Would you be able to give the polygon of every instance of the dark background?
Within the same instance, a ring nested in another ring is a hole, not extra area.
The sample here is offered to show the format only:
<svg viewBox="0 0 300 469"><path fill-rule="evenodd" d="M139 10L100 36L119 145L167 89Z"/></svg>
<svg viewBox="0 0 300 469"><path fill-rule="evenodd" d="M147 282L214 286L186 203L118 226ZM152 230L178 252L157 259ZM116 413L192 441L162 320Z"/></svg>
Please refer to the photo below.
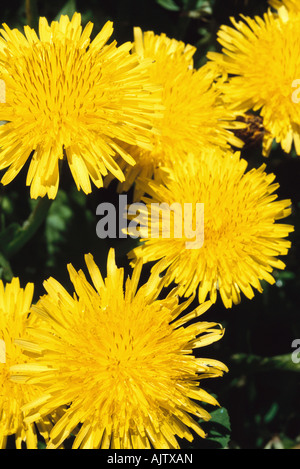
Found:
<svg viewBox="0 0 300 469"><path fill-rule="evenodd" d="M226 329L224 339L202 351L209 357L219 359L229 366L229 372L225 377L203 383L203 387L217 396L222 408L213 412L212 423L202 424L209 436L205 442L196 437L192 448L234 448L238 449L293 448L300 444L300 365L292 364L292 341L300 337L299 302L300 282L299 278L300 159L292 153L288 155L275 145L268 159L262 157L260 144L254 147L244 149L241 154L249 163L249 168L258 167L264 162L267 166L266 171L275 173L280 186L278 192L279 198L289 198L292 202L293 214L283 222L295 225L295 232L290 236L292 247L288 255L283 259L286 264L286 271L275 271L276 285L264 285L264 292L250 301L244 297L240 304L227 311L219 301L206 314L205 320L220 321ZM96 207L103 201L118 202L114 183L107 189L95 190L87 196L77 190L67 167L63 167L59 194L52 205L45 221L24 247L9 259L11 271L14 275L20 277L22 285L30 281L35 283L35 300L44 292L42 284L44 279L53 276L70 288L66 267L70 261L76 269L84 268L83 255L91 251L104 274L107 251L111 246L116 248L117 262L130 272L126 254L134 244L134 240L100 240L96 234ZM170 0L157 0L69 1L55 0L51 2L36 2L36 13L40 16L46 16L49 21L56 19L63 13L72 15L75 10L81 13L83 24L90 20L95 24L93 34L97 34L107 20L114 21L114 38L120 43L133 39L133 26L139 26L144 30L152 30L158 34L164 32L169 36L197 46L196 68L204 63L207 50L219 50L215 36L221 24L230 24L229 16L264 14L268 7L267 1L217 0L206 1ZM27 166L8 187L0 187L0 214L1 220L0 247L8 227L15 223L22 224L30 214L35 203L29 199L29 190L25 185ZM10 26L20 28L27 23L36 24L29 15L24 1L11 0L2 5L0 20ZM0 270L3 279L8 278L6 267ZM150 266L146 266L144 275L146 280ZM128 200L130 204L132 194L128 193Z"/></svg>

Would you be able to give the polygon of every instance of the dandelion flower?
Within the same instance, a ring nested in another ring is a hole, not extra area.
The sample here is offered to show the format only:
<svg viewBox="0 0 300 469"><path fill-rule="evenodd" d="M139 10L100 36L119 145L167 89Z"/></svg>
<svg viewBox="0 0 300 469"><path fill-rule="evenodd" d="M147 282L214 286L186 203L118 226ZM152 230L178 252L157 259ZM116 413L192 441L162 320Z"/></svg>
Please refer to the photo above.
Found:
<svg viewBox="0 0 300 469"><path fill-rule="evenodd" d="M241 141L235 137L232 131L235 114L224 106L221 96L221 89L215 85L215 80L220 77L217 67L204 66L197 70L194 68L193 57L196 49L192 46L168 37L164 34L156 35L150 30L143 34L140 28L134 28L135 43L135 50L141 59L152 59L148 69L151 81L162 87L162 103L164 107L163 117L158 124L160 132L152 137L153 148L149 150L134 146L127 149L136 161L135 166L129 166L124 160L119 163L126 175L125 182L118 184L118 191L128 191L138 177L155 177L159 174L161 166L170 166L177 163L178 159L184 159L187 153L202 147L220 146L228 148L231 143L241 147ZM142 194L135 187L134 199L139 200ZM107 181L111 180L110 174Z"/></svg>
<svg viewBox="0 0 300 469"><path fill-rule="evenodd" d="M28 283L24 289L20 288L19 278L13 278L12 282L4 285L0 279L0 396L0 449L5 449L7 442L7 437L11 435L15 435L16 449L22 449L22 443L26 444L28 449L36 449L38 440L35 425L25 423L23 417L22 406L40 395L40 390L35 386L24 386L17 382L13 382L11 379L10 367L17 364L24 363L31 359L30 355L23 353L21 349L15 342L22 339L25 335L32 322L31 317L28 315L31 305L33 293L33 284ZM45 439L49 431L49 422L37 422L39 431Z"/></svg>
<svg viewBox="0 0 300 469"><path fill-rule="evenodd" d="M274 284L273 269L283 269L286 265L276 257L286 255L291 243L284 239L293 229L290 225L275 222L289 215L291 200L278 201L275 191L278 187L273 174L265 174L265 164L257 169L252 169L246 172L247 162L240 158L239 152L223 152L219 149L196 157L190 154L190 161L166 172L160 184L155 181L143 181L148 197L141 198L146 208L140 212L138 219L140 236L140 244L128 254L134 265L139 258L144 262L155 262L155 269L165 273L168 284L177 283L179 287L179 295L189 295L198 289L200 304L209 296L211 301L215 302L219 293L224 305L228 308L240 302L242 293L250 299L254 296L253 288L262 291L261 280ZM197 215L197 204L204 204L204 216ZM167 218L171 219L169 231L163 232ZM179 204L182 210L177 212L174 204ZM132 232L131 223L127 232Z"/></svg>
<svg viewBox="0 0 300 469"><path fill-rule="evenodd" d="M114 251L110 250L107 263L107 276L104 280L91 255L84 257L94 286L89 283L82 271L77 272L70 264L68 268L75 292L72 297L53 277L45 282L46 295L41 298L33 310L46 321L42 333L36 330L33 336L34 344L41 349L41 354L32 365L15 366L12 370L19 378L46 385L45 393L42 398L25 406L24 410L28 423L64 403L70 406L51 431L48 449L56 449L73 431L76 435L72 448L91 449L113 449L179 448L176 436L192 441L192 431L203 437L204 433L192 416L206 420L210 415L195 401L202 401L216 406L217 401L199 386L199 379L220 376L227 370L225 365L214 359L196 358L193 349L205 346L221 338L224 332L222 327L215 323L196 321L187 325L210 307L209 301L184 316L180 315L192 300L179 304L176 292L172 292L164 299L158 299L164 280L154 271L148 282L139 287L141 263L137 265L123 287L124 271L115 264Z"/></svg>
<svg viewBox="0 0 300 469"><path fill-rule="evenodd" d="M298 0L269 0L269 4L274 8L278 10L280 10L278 9L284 7L290 12L295 13L299 13L300 11L300 6Z"/></svg>
<svg viewBox="0 0 300 469"><path fill-rule="evenodd" d="M268 11L264 16L251 18L242 16L242 21L237 21L232 18L233 27L223 25L218 34L219 41L222 46L222 53L209 52L207 57L220 66L229 77L226 95L227 101L231 103L233 108L242 112L250 110L258 113L262 116L265 133L263 144L263 155L268 156L274 139L279 143L284 151L289 153L294 145L297 154L300 154L300 111L299 100L292 99L296 91L294 87L300 77L300 64L298 59L300 52L300 37L299 33L300 15L293 16L293 21L289 21L289 14L286 8L279 8L278 14Z"/></svg>
<svg viewBox="0 0 300 469"><path fill-rule="evenodd" d="M81 14L75 13L71 20L66 15L49 25L45 17L39 20L39 36L28 26L24 27L24 34L3 24L0 42L0 77L6 83L6 103L0 103L0 119L8 122L0 130L0 169L8 168L1 181L5 185L10 183L24 166L25 162L30 158L26 184L31 186L31 198L47 196L54 199L59 183L59 164L63 159L67 161L78 189L87 193L91 192L91 181L98 187L103 186L103 177L110 171L117 179L124 180L124 175L114 159L119 152L129 164L134 164L134 159L116 144L116 140L149 148L154 118L159 101L157 88L151 85L143 63L131 52L132 44L128 42L118 47L115 40L107 44L113 31L113 25L109 20L93 41L89 40L94 25L89 22L82 31Z"/></svg>

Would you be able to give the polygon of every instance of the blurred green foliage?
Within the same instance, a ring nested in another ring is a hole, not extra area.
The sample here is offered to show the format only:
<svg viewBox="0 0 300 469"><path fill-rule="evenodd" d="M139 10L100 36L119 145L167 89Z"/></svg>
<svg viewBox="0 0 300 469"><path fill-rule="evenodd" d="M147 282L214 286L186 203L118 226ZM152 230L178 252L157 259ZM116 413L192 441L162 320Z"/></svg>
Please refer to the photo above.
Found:
<svg viewBox="0 0 300 469"><path fill-rule="evenodd" d="M221 322L226 329L224 338L206 350L207 356L222 360L229 368L229 373L223 378L204 383L205 388L216 395L222 407L216 410L212 409L212 420L202 425L209 435L206 441L195 438L192 448L239 448L243 449L290 448L300 443L300 365L291 367L292 341L300 336L299 303L300 281L299 270L300 234L300 159L291 154L286 156L276 144L268 160L262 157L260 147L242 150L242 155L249 163L249 167L257 167L265 162L267 172L274 172L280 185L279 197L292 199L293 212L287 221L295 226L295 232L291 235L292 247L285 259L287 269L283 272L275 271L276 284L272 286L265 284L263 294L257 294L251 301L244 298L239 305L227 311L219 301L206 314L206 319ZM118 264L130 272L126 254L136 241L130 239L100 240L96 234L96 208L103 200L117 203L116 186L113 182L108 189L95 190L88 197L77 191L67 166L62 169L60 190L57 197L43 218L41 225L35 226L26 242L17 252L9 251L8 246L17 234L24 236L24 224L36 206L36 202L31 201L25 182L27 166L9 186L0 188L0 249L6 256L0 256L0 273L3 279L9 279L11 275L19 276L23 285L30 281L35 283L35 299L44 293L42 282L52 275L70 289L66 266L70 261L77 269L84 268L83 255L90 251L105 275L105 265L108 249L113 246L116 250ZM35 24L34 12L50 21L56 19L62 14L72 15L75 10L82 14L83 22L91 21L95 24L93 34L97 33L108 19L114 22L114 38L120 43L133 39L133 26L139 26L144 30L152 30L197 46L196 66L203 65L207 50L219 50L216 34L221 24L229 24L229 16L264 14L268 6L266 1L256 0L124 0L101 1L97 0L55 0L48 2L37 1L35 5L31 2L12 0L2 6L0 22L22 29L23 25L30 23ZM144 273L146 279L150 266ZM128 203L132 195L128 193Z"/></svg>

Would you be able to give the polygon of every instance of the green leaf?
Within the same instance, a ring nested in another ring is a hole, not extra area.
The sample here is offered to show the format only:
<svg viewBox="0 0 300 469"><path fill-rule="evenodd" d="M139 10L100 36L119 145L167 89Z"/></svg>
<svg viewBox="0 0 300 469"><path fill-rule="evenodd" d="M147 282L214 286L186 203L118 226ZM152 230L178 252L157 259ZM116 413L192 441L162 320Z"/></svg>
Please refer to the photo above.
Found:
<svg viewBox="0 0 300 469"><path fill-rule="evenodd" d="M9 282L11 281L13 277L13 273L11 269L11 267L9 261L5 258L1 252L0 253L0 278L7 282Z"/></svg>
<svg viewBox="0 0 300 469"><path fill-rule="evenodd" d="M215 443L219 449L223 449L227 447L230 440L231 431L231 427L229 415L226 409L223 407L210 412L211 418L207 424L205 430L207 432L207 436L206 440L210 441Z"/></svg>
<svg viewBox="0 0 300 469"><path fill-rule="evenodd" d="M12 223L0 232L0 251L5 253L7 250L9 243L18 235L21 230L21 226L17 223Z"/></svg>
<svg viewBox="0 0 300 469"><path fill-rule="evenodd" d="M214 1L210 0L211 1L205 0L200 0L196 1L195 9L201 9L206 10L212 12L212 8L214 4Z"/></svg>
<svg viewBox="0 0 300 469"><path fill-rule="evenodd" d="M173 11L179 11L180 9L180 7L172 0L156 0L159 5L168 10Z"/></svg>
<svg viewBox="0 0 300 469"><path fill-rule="evenodd" d="M45 235L47 247L49 258L49 262L53 263L55 256L65 241L68 226L73 214L71 207L69 205L69 201L65 191L59 190L55 199L52 205L47 218L45 228Z"/></svg>
<svg viewBox="0 0 300 469"><path fill-rule="evenodd" d="M212 7L215 1L211 0L183 0L183 6L185 11L191 11L202 10L206 12L212 12Z"/></svg>
<svg viewBox="0 0 300 469"><path fill-rule="evenodd" d="M76 1L74 0L68 0L66 3L57 15L55 19L55 21L59 21L61 15L66 15L70 17L68 18L72 18L72 17L76 11Z"/></svg>
<svg viewBox="0 0 300 469"><path fill-rule="evenodd" d="M1 232L0 237L0 249L8 259L9 258L19 252L35 234L44 221L47 216L49 208L50 208L52 201L45 197L37 200L33 208L33 210L26 221L20 226L14 222Z"/></svg>
<svg viewBox="0 0 300 469"><path fill-rule="evenodd" d="M264 421L267 423L271 422L274 418L278 412L279 408L279 406L277 402L273 402L269 410L264 417Z"/></svg>
<svg viewBox="0 0 300 469"><path fill-rule="evenodd" d="M269 357L262 357L254 355L240 353L238 354L234 354L231 358L232 362L233 362L239 366L244 370L247 369L248 373L251 372L256 372L277 371L300 372L300 363L293 361L292 355L294 350L292 348L290 353Z"/></svg>
<svg viewBox="0 0 300 469"><path fill-rule="evenodd" d="M25 4L26 16L27 24L31 27L35 29L37 29L38 25L38 21L37 4L36 0L25 0Z"/></svg>
<svg viewBox="0 0 300 469"><path fill-rule="evenodd" d="M211 412L211 422L219 423L229 431L231 431L231 428L229 415L227 411L224 407L221 407Z"/></svg>
<svg viewBox="0 0 300 469"><path fill-rule="evenodd" d="M46 449L46 445L44 441L38 441L38 447L39 451L41 449Z"/></svg>

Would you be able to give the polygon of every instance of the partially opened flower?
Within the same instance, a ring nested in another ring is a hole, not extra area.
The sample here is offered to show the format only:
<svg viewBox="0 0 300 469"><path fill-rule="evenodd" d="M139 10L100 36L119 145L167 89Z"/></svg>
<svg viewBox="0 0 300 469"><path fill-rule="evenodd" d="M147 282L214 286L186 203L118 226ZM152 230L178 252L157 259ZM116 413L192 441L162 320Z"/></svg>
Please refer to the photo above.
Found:
<svg viewBox="0 0 300 469"><path fill-rule="evenodd" d="M199 386L199 379L220 376L227 370L225 365L214 359L198 358L193 353L194 349L207 345L221 338L224 332L219 324L199 321L188 322L197 318L210 307L209 301L187 314L182 314L192 300L179 304L176 291L171 291L165 299L159 298L164 281L155 271L146 283L139 287L141 268L140 261L124 285L124 271L115 264L114 251L110 250L107 264L107 276L104 280L91 255L85 257L87 266L94 285L90 284L82 271L76 272L72 266L67 266L76 292L71 296L53 277L44 283L47 292L34 308L35 313L45 320L43 331L33 330L32 341L42 354L33 363L14 367L12 371L21 379L47 386L43 397L25 406L26 421L30 423L63 403L69 406L65 414L52 429L48 448L57 448L73 431L76 435L72 448L92 449L101 448L141 449L153 447L159 449L179 447L176 437L193 440L193 431L203 437L205 433L194 418L208 420L210 414L201 407L198 401L216 405L217 401Z"/></svg>
<svg viewBox="0 0 300 469"><path fill-rule="evenodd" d="M117 140L151 149L150 139L156 108L159 102L157 86L152 87L144 66L131 51L132 43L125 43L117 48L116 41L108 42L113 31L112 23L108 21L96 37L91 41L92 22L82 30L80 14L75 13L71 20L66 15L49 25L45 17L39 20L39 36L28 26L24 27L25 36L19 31L3 25L0 42L0 77L6 83L6 103L0 103L0 119L8 122L0 130L0 169L8 168L1 182L6 185L11 182L30 158L30 162L26 184L31 186L31 198L44 197L55 198L59 183L59 163L65 159L68 163L77 187L87 193L91 192L91 181L98 187L102 187L102 178L110 171L117 179L124 180L124 175L115 160L116 154L121 154L128 164L134 164L133 158L116 144Z"/></svg>
<svg viewBox="0 0 300 469"><path fill-rule="evenodd" d="M282 269L286 266L278 257L287 253L291 243L285 239L294 227L276 222L290 214L291 200L278 201L275 192L279 185L274 182L275 174L266 174L264 165L246 172L247 162L240 158L239 153L223 152L219 149L195 156L190 155L190 160L165 173L161 185L155 181L144 181L144 190L149 196L141 198L146 208L140 210L140 215L129 223L128 232L131 233L136 223L141 236L140 245L128 254L132 261L155 262L155 269L165 273L168 284L177 283L180 295L189 295L197 290L200 304L209 296L211 301L215 302L219 293L225 306L229 307L240 302L242 293L251 299L254 295L254 289L262 291L261 281L275 283L271 272L275 269Z"/></svg>
<svg viewBox="0 0 300 469"><path fill-rule="evenodd" d="M13 278L12 282L4 285L0 279L0 449L5 449L8 437L14 434L15 440L16 448L21 449L24 445L29 449L37 449L38 440L36 426L33 424L28 424L24 422L22 407L30 401L40 396L40 389L34 385L23 386L18 382L13 382L11 379L10 367L17 364L25 363L33 357L24 353L15 341L26 338L27 329L32 325L32 321L29 311L31 307L33 292L33 284L28 283L24 289L20 287L19 278ZM50 420L40 421L38 422L38 430L46 440L48 435L50 426Z"/></svg>
<svg viewBox="0 0 300 469"><path fill-rule="evenodd" d="M283 7L273 14L270 9L262 18L257 16L253 18L242 16L240 22L232 18L233 27L223 25L218 33L219 42L222 46L222 53L209 52L207 57L220 66L224 73L228 74L229 78L226 93L227 102L231 104L234 109L242 113L251 110L260 114L263 119L265 134L263 144L263 153L266 157L270 152L274 139L279 143L284 151L289 153L294 143L296 152L300 155L300 110L299 99L294 99L294 94L299 92L295 87L299 88L300 68L299 56L300 52L300 15L293 15L293 21L289 20L289 12Z"/></svg>
<svg viewBox="0 0 300 469"><path fill-rule="evenodd" d="M177 40L168 38L165 34L156 35L151 30L143 33L140 28L134 28L135 49L141 59L150 58L152 62L149 66L149 73L152 81L163 87L162 100L164 108L163 117L158 124L160 132L152 137L153 149L149 150L135 146L125 147L133 156L136 162L135 166L129 166L125 160L119 162L126 175L125 181L119 184L118 191L128 191L138 177L150 177L159 175L160 166L167 166L176 165L178 160L185 159L187 153L201 148L215 146L228 147L233 143L238 146L243 145L232 132L232 127L237 126L232 122L236 115L225 107L221 97L220 88L216 86L215 81L219 76L219 70L210 64L197 70L194 67L193 58L196 48ZM140 200L141 192L135 187L134 200ZM112 179L108 175L108 180Z"/></svg>

